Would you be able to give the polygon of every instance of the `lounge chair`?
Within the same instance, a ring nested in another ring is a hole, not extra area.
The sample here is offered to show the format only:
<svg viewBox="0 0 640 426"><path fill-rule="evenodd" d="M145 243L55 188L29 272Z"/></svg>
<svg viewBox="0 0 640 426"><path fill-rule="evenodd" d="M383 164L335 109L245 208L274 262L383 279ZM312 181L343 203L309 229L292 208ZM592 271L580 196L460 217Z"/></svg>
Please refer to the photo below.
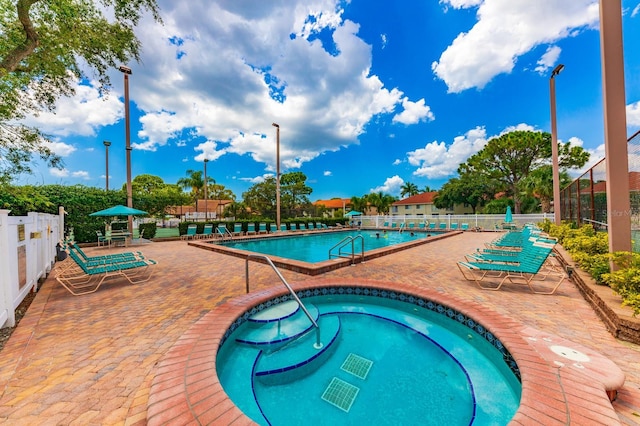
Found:
<svg viewBox="0 0 640 426"><path fill-rule="evenodd" d="M246 233L247 235L251 235L256 234L255 223L248 223L247 225L247 229Z"/></svg>
<svg viewBox="0 0 640 426"><path fill-rule="evenodd" d="M99 246L109 244L109 240L103 235L101 231L96 231L97 237L97 245Z"/></svg>
<svg viewBox="0 0 640 426"><path fill-rule="evenodd" d="M307 229L306 225L305 223L301 223L297 226L299 226L299 230L302 231L306 231Z"/></svg>
<svg viewBox="0 0 640 426"><path fill-rule="evenodd" d="M387 222L385 221L382 226L384 228L388 228L389 226L389 222Z"/></svg>
<svg viewBox="0 0 640 426"><path fill-rule="evenodd" d="M427 225L423 222L422 222L418 224L418 229L420 230L424 230L426 226Z"/></svg>
<svg viewBox="0 0 640 426"><path fill-rule="evenodd" d="M429 222L428 227L431 230L435 230L436 228L436 223L434 222Z"/></svg>
<svg viewBox="0 0 640 426"><path fill-rule="evenodd" d="M186 234L182 235L181 238L182 239L193 239L197 238L197 225L188 225L187 231Z"/></svg>
<svg viewBox="0 0 640 426"><path fill-rule="evenodd" d="M397 227L397 223L396 222L392 222L391 225L391 229L393 229Z"/></svg>
<svg viewBox="0 0 640 426"><path fill-rule="evenodd" d="M234 236L227 230L227 226L223 223L219 223L217 227L216 228L216 236L221 238L223 239L227 236Z"/></svg>
<svg viewBox="0 0 640 426"><path fill-rule="evenodd" d="M444 230L448 229L447 228L447 224L444 222L440 222L439 225L439 229Z"/></svg>
<svg viewBox="0 0 640 426"><path fill-rule="evenodd" d="M242 228L242 224L239 223L235 223L234 225L233 236L241 236L243 233Z"/></svg>
<svg viewBox="0 0 640 426"><path fill-rule="evenodd" d="M287 226L286 224L281 224L280 227L280 232L286 232L288 231Z"/></svg>
<svg viewBox="0 0 640 426"><path fill-rule="evenodd" d="M328 225L327 225L324 223L321 224L323 230L324 229L329 229Z"/></svg>
<svg viewBox="0 0 640 426"><path fill-rule="evenodd" d="M458 224L457 222L453 222L452 224L451 222L450 229L453 230L457 230L458 228Z"/></svg>
<svg viewBox="0 0 640 426"><path fill-rule="evenodd" d="M201 234L197 234L197 237L202 239L212 237L213 235L213 224L205 224L203 229L203 233ZM219 224L218 227L220 226Z"/></svg>
<svg viewBox="0 0 640 426"><path fill-rule="evenodd" d="M268 233L268 232L267 228L266 223L262 222L260 223L259 224L258 233L261 234L265 233L264 234Z"/></svg>
<svg viewBox="0 0 640 426"><path fill-rule="evenodd" d="M469 224L467 223L462 223L461 226L461 230L465 231L469 230Z"/></svg>
<svg viewBox="0 0 640 426"><path fill-rule="evenodd" d="M278 232L277 225L274 223L270 223L269 226L269 231L270 233L274 233Z"/></svg>
<svg viewBox="0 0 640 426"><path fill-rule="evenodd" d="M408 224L408 228L409 230L413 230L415 227L415 223L412 222Z"/></svg>
<svg viewBox="0 0 640 426"><path fill-rule="evenodd" d="M121 277L133 284L144 282L150 280L153 270L151 267L158 263L149 259L139 259L126 262L113 263L93 266L82 260L75 250L71 250L69 253L70 260L66 261L74 262L76 267L71 267L56 274L56 280L66 289L72 294L76 296L92 293L98 290L105 281L110 278L117 278Z"/></svg>

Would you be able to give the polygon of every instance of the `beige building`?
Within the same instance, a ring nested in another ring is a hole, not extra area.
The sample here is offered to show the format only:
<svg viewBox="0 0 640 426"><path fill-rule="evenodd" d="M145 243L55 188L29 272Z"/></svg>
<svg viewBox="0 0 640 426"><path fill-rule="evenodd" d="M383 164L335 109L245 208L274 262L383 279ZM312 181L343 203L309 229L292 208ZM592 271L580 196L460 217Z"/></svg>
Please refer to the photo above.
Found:
<svg viewBox="0 0 640 426"><path fill-rule="evenodd" d="M404 215L427 216L453 214L470 214L474 212L470 205L457 205L452 209L440 209L436 208L433 201L438 192L435 191L418 194L395 202L391 205L390 215Z"/></svg>

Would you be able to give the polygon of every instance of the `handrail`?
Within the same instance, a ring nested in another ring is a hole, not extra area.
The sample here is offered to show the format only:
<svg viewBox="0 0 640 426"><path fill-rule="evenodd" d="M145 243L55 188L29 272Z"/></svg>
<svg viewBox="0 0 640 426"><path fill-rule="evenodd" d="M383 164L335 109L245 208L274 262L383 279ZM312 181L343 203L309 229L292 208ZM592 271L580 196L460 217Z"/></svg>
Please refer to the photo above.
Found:
<svg viewBox="0 0 640 426"><path fill-rule="evenodd" d="M341 249L348 244L351 243L351 251L350 255L352 262L352 266L355 265L355 240L358 239L362 240L361 257L362 261L364 261L364 237L360 234L355 236L346 236L339 242L329 249L328 256L330 260L332 256L332 251L338 246L338 252L337 257L347 257L342 255Z"/></svg>
<svg viewBox="0 0 640 426"><path fill-rule="evenodd" d="M314 348L319 349L323 346L321 340L320 331L319 326L300 299L295 293L289 284L277 268L273 263L270 258L264 255L256 254L249 254L245 261L246 290L247 295L249 292L249 260L252 258L259 258L265 260L271 267L280 279L294 299L299 305L316 330L316 343L314 344Z"/></svg>
<svg viewBox="0 0 640 426"><path fill-rule="evenodd" d="M608 223L600 222L595 220L584 218L583 221L597 224L601 226L608 227Z"/></svg>

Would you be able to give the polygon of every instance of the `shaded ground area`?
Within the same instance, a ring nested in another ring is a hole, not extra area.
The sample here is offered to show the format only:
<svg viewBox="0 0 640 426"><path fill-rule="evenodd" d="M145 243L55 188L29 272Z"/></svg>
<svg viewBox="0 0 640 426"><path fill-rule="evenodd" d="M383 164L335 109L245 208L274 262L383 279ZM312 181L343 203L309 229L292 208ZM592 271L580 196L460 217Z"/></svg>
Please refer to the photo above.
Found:
<svg viewBox="0 0 640 426"><path fill-rule="evenodd" d="M227 299L245 293L245 260L190 247L183 240L137 246L146 256L160 262L152 281L135 286L120 282L106 284L96 293L79 297L72 296L50 276L43 285L20 324L2 350L0 358L0 419L15 424L119 424L124 425L145 424L150 384L155 374L156 364L186 330L205 314ZM571 282L564 283L554 296L533 295L525 287L508 285L498 292L485 291L462 279L454 263L497 235L489 233L466 233L329 273L322 277L349 280L356 278L398 282L425 287L478 303L532 327L563 337L598 351L616 362L627 375L627 380L614 406L623 424L637 424L640 420L640 347L613 339ZM262 264L251 264L251 289L259 289L274 285L278 281L271 269ZM307 276L284 270L283 274L289 282L313 280ZM110 250L97 247L89 252L104 254Z"/></svg>

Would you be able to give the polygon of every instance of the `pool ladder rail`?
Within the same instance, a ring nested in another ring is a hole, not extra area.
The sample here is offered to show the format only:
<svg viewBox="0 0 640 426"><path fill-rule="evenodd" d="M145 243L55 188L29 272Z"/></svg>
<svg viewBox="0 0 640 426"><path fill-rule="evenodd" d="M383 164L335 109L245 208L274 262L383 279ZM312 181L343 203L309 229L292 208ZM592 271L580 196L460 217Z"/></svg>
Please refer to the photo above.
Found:
<svg viewBox="0 0 640 426"><path fill-rule="evenodd" d="M351 265L354 266L355 264L356 253L355 252L355 241L359 239L362 241L361 252L358 256L363 264L364 262L364 237L360 234L355 236L347 236L330 248L328 254L329 260L333 256L343 258L351 258ZM350 244L351 246L351 252L343 254L342 249ZM334 249L338 249L337 255L332 253Z"/></svg>
<svg viewBox="0 0 640 426"><path fill-rule="evenodd" d="M249 284L249 260L252 258L258 258L264 260L274 271L303 311L314 327L316 332L316 342L314 345L314 349L321 349L323 345L321 341L321 337L319 325L311 315L308 310L300 299L295 293L289 284L268 256L257 254L249 254L245 261L246 291L248 295L250 287Z"/></svg>

